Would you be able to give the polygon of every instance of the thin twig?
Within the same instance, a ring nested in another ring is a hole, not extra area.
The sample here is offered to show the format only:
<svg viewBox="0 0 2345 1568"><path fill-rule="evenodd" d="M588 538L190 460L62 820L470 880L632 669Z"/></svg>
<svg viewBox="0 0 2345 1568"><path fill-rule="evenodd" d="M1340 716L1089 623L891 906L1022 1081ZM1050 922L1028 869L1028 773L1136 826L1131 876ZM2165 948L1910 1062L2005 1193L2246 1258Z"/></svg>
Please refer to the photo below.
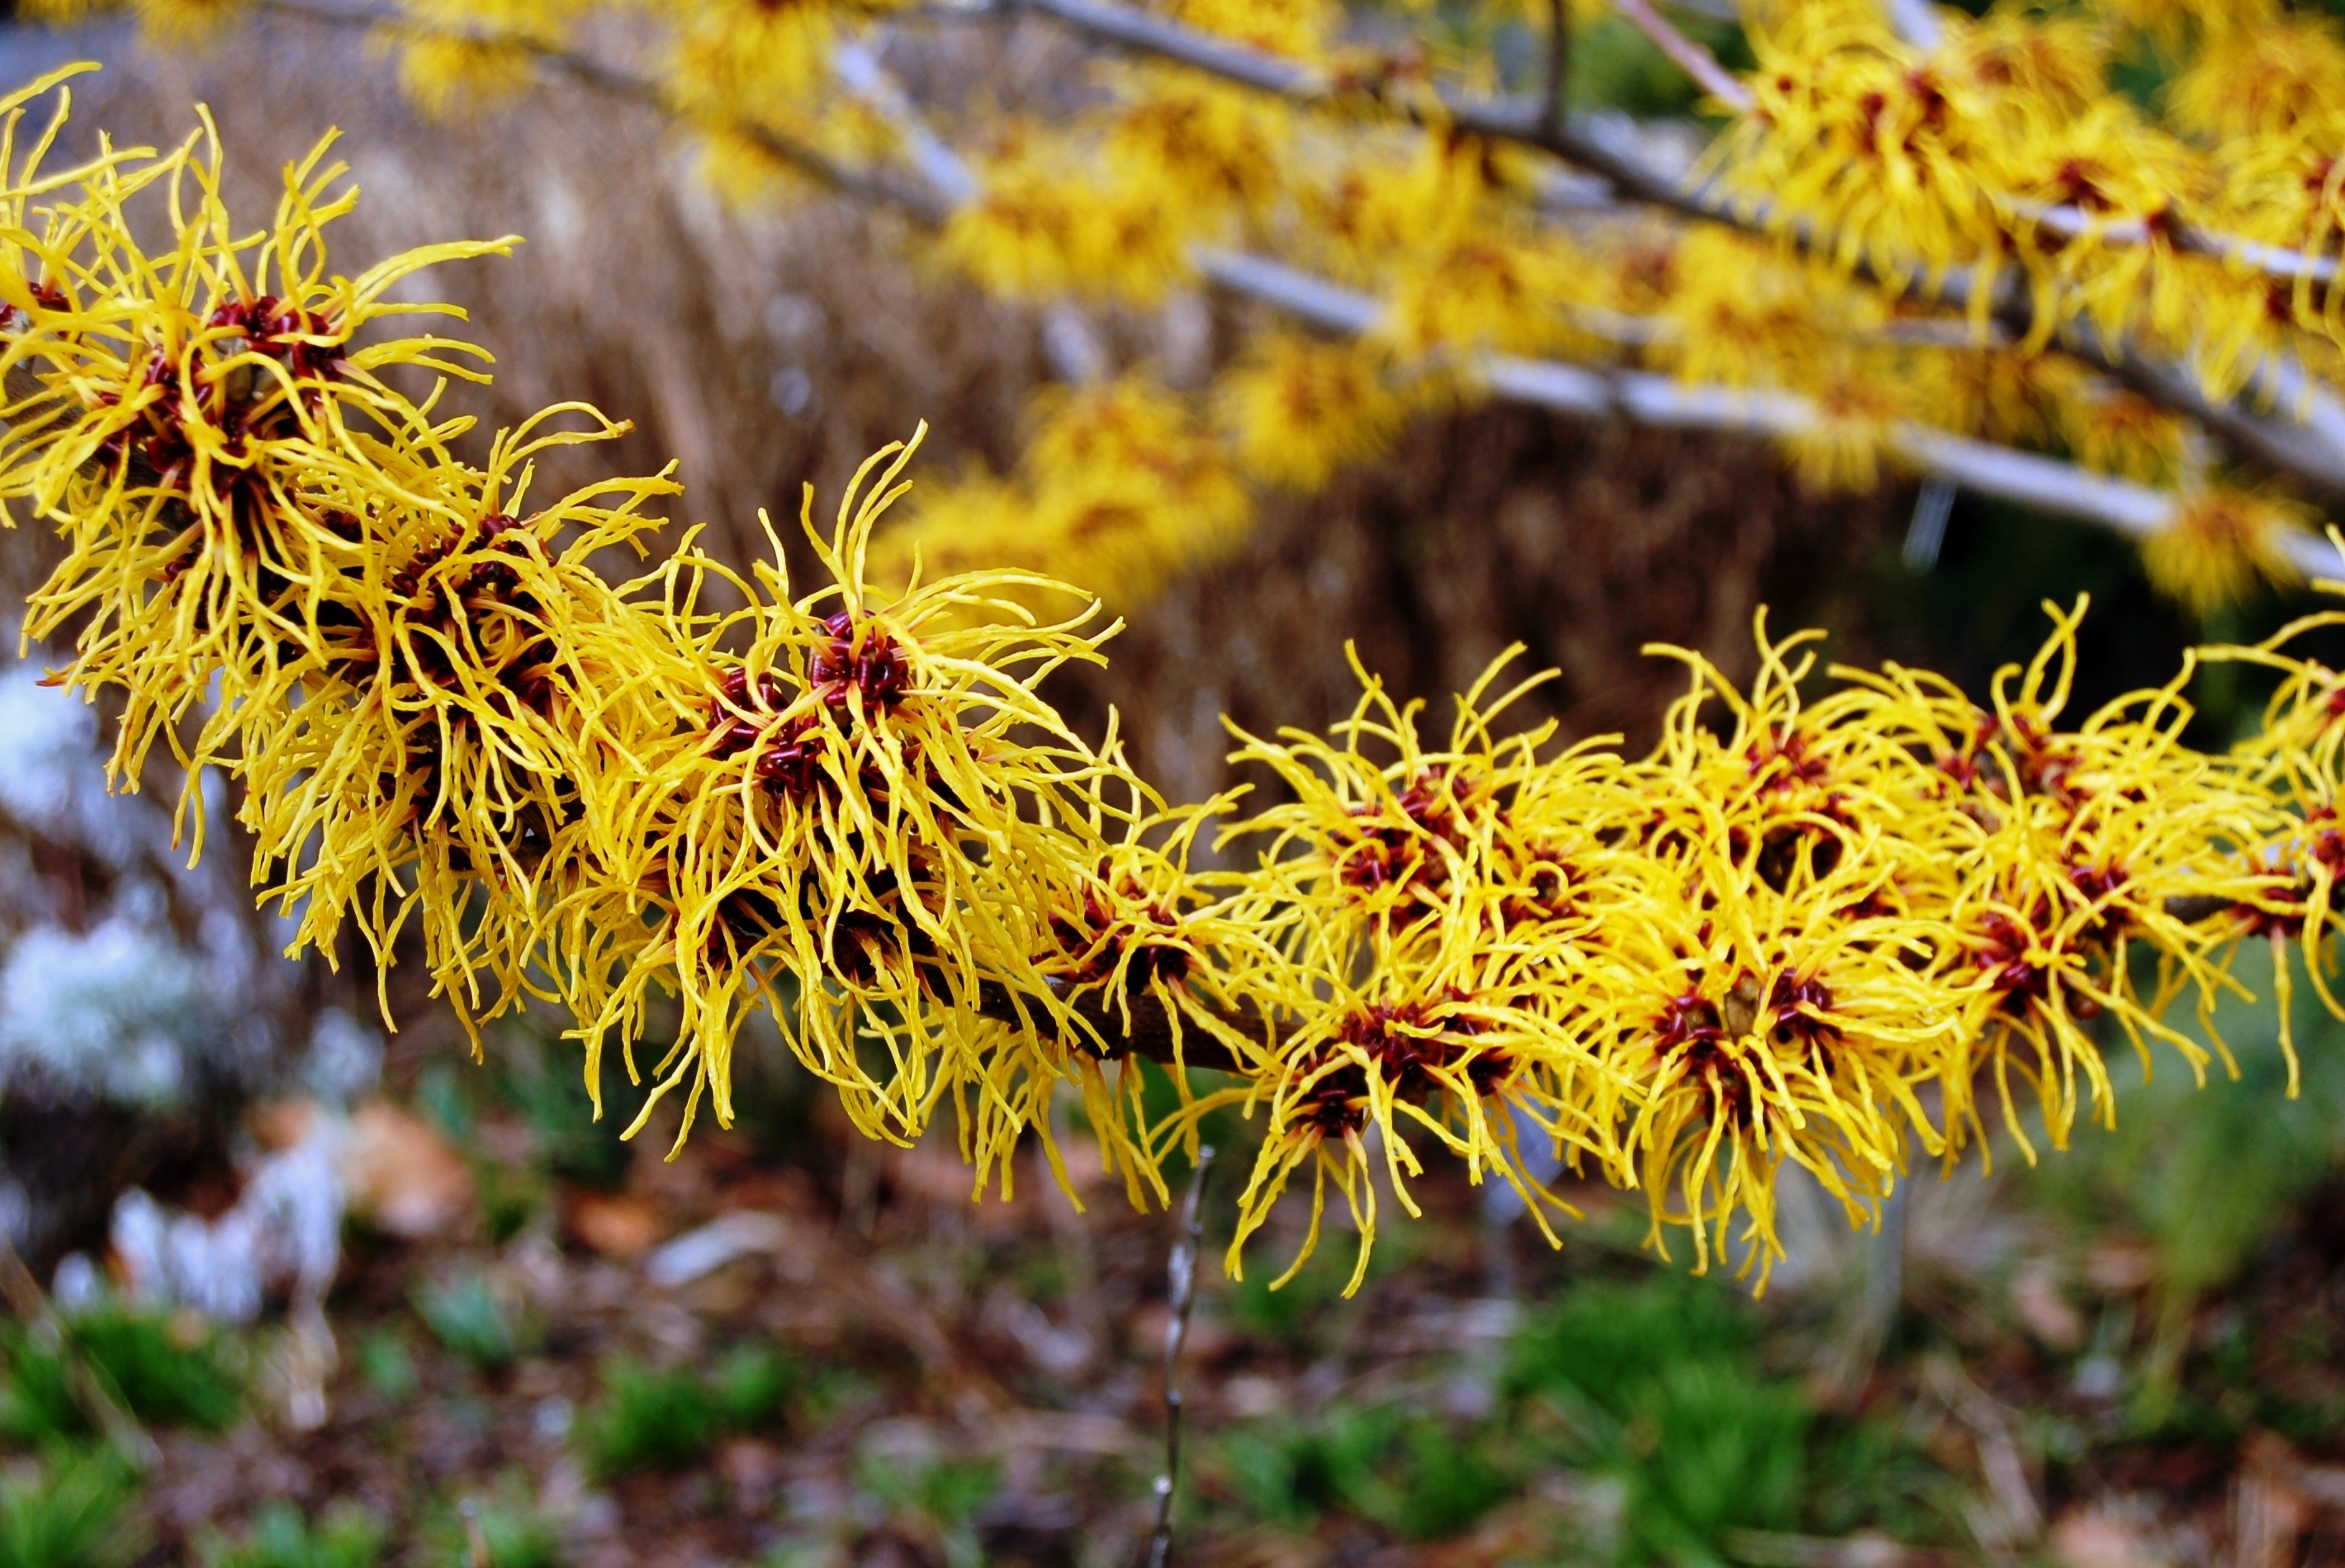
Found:
<svg viewBox="0 0 2345 1568"><path fill-rule="evenodd" d="M1180 1359L1193 1305L1196 1268L1202 1238L1202 1200L1216 1150L1210 1144L1198 1148L1195 1166L1183 1208L1180 1231L1168 1263L1169 1309L1163 1369L1166 1443L1164 1469L1153 1484L1156 1509L1147 1561L1149 1568L1166 1568L1171 1553L1173 1506L1182 1455L1183 1400L1178 1383Z"/></svg>
<svg viewBox="0 0 2345 1568"><path fill-rule="evenodd" d="M1571 44L1568 9L1569 0L1548 0L1548 44L1541 100L1544 127L1551 132L1563 123L1569 75Z"/></svg>
<svg viewBox="0 0 2345 1568"><path fill-rule="evenodd" d="M459 1504L459 1512L466 1540L468 1557L468 1568L493 1568L493 1561L477 1502L473 1499L464 1498Z"/></svg>
<svg viewBox="0 0 2345 1568"><path fill-rule="evenodd" d="M1666 56L1699 86L1738 113L1747 113L1757 102L1749 89L1720 64L1711 51L1690 39L1664 18L1645 0L1614 0L1615 10L1645 35Z"/></svg>

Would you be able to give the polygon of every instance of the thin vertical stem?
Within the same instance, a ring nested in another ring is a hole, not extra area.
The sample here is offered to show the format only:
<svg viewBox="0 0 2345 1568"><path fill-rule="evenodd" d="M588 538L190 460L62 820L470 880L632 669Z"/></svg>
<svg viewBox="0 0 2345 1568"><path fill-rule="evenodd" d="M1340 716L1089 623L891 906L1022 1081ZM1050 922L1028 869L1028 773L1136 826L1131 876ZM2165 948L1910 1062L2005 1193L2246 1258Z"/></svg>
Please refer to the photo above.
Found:
<svg viewBox="0 0 2345 1568"><path fill-rule="evenodd" d="M1659 15L1649 0L1614 0L1615 9L1640 31L1673 63L1698 85L1737 113L1748 113L1756 104L1751 91L1719 63L1708 49L1686 36Z"/></svg>
<svg viewBox="0 0 2345 1568"><path fill-rule="evenodd" d="M1202 1237L1202 1200L1215 1152L1211 1145L1198 1149L1193 1175L1183 1205L1180 1230L1168 1264L1169 1308L1164 1361L1164 1400L1166 1418L1166 1450L1164 1469L1153 1484L1157 1511L1147 1559L1148 1568L1165 1568L1170 1557L1173 1501L1180 1470L1183 1401L1178 1384L1179 1363L1194 1300L1195 1273Z"/></svg>
<svg viewBox="0 0 2345 1568"><path fill-rule="evenodd" d="M475 1500L465 1498L459 1504L459 1512L466 1540L469 1568L493 1568L493 1559Z"/></svg>
<svg viewBox="0 0 2345 1568"><path fill-rule="evenodd" d="M1569 0L1548 0L1548 44L1544 90L1541 102L1541 127L1551 131L1561 127L1565 116L1564 100L1568 90L1570 59Z"/></svg>

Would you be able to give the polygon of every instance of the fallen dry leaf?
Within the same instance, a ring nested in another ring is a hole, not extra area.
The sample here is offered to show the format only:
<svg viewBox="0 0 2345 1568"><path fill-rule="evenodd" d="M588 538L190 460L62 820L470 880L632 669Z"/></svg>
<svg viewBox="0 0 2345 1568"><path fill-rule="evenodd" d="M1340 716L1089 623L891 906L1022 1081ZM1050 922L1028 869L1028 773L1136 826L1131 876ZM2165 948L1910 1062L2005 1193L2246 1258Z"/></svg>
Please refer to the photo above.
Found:
<svg viewBox="0 0 2345 1568"><path fill-rule="evenodd" d="M304 1097L267 1102L253 1108L247 1122L256 1144L266 1153L280 1152L302 1143L311 1135L320 1110L316 1102Z"/></svg>
<svg viewBox="0 0 2345 1568"><path fill-rule="evenodd" d="M585 1246L606 1256L630 1259L642 1255L660 1241L665 1228L656 1207L634 1195L584 1192L574 1195L566 1205L564 1217L570 1233Z"/></svg>
<svg viewBox="0 0 2345 1568"><path fill-rule="evenodd" d="M2039 1260L2020 1270L2012 1286L2012 1305L2021 1323L2039 1342L2055 1350L2073 1350L2083 1344L2086 1329L2082 1316L2062 1292L2057 1270L2048 1260Z"/></svg>
<svg viewBox="0 0 2345 1568"><path fill-rule="evenodd" d="M388 1234L411 1240L442 1235L454 1227L472 1210L474 1196L472 1176L463 1162L430 1125L384 1100L378 1099L363 1103L353 1112L341 1151L340 1168L350 1212Z"/></svg>
<svg viewBox="0 0 2345 1568"><path fill-rule="evenodd" d="M2096 1290L2112 1295L2132 1294L2147 1286L2156 1276L2157 1267L2155 1256L2147 1247L2126 1242L2104 1242L2088 1252L2084 1271L2087 1282Z"/></svg>
<svg viewBox="0 0 2345 1568"><path fill-rule="evenodd" d="M2052 1528L2049 1540L2052 1559L2063 1568L2165 1568L2169 1560L2140 1522L2110 1508L2092 1507L2068 1512Z"/></svg>

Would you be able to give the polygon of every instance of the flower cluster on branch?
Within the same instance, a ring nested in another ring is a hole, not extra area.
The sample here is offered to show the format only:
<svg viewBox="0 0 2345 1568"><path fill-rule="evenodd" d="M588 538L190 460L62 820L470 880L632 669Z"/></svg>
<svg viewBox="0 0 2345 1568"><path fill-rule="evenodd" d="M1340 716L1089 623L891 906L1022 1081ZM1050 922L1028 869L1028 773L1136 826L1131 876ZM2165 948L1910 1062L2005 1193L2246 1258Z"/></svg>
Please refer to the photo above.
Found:
<svg viewBox="0 0 2345 1568"><path fill-rule="evenodd" d="M610 1053L662 1095L729 1119L732 1041L760 1007L868 1135L909 1143L949 1113L982 1194L1030 1135L1057 1167L1050 1105L1075 1096L1135 1202L1164 1201L1163 1165L1224 1106L1264 1126L1230 1263L1292 1187L1311 1186L1310 1251L1331 1195L1349 1207L1365 1269L1382 1191L1406 1208L1428 1156L1519 1187L1542 1223L1566 1210L1529 1151L1648 1196L1655 1240L1765 1277L1779 1174L1805 1168L1860 1221L1923 1157L1952 1163L1999 1128L2025 1150L2115 1114L2105 1039L2203 1071L2225 1048L2168 1021L2178 1004L2207 1021L2243 944L2262 941L2337 1005L2323 963L2344 842L2345 678L2295 651L2328 611L2260 646L2199 655L2271 667L2280 680L2259 735L2220 756L2185 744L2190 674L2081 716L2069 712L2080 602L1983 706L1923 671L1816 669L1815 633L1758 637L1759 672L1746 690L1680 649L1690 683L1646 757L1514 721L1541 680L1502 656L1438 728L1362 670L1359 705L1326 735L1234 736L1274 788L1170 806L1132 771L1114 730L1087 739L1043 694L1053 670L1098 659L1112 633L1091 596L1041 574L1000 567L874 576L875 529L904 491L905 445L867 462L826 527L803 514L821 580L792 582L780 547L746 576L655 529L666 474L533 494L533 458L619 428L566 403L458 456L464 422L435 413L451 377L481 379L483 351L435 335L359 334L393 314L391 281L498 243L411 251L351 279L329 270L324 232L355 200L323 149L290 169L270 225L239 229L223 206L213 137L45 171L65 107L58 76L0 100L1 496L11 518L56 528L67 553L33 600L27 636L73 639L59 681L122 704L114 778L133 788L158 739L183 764L188 823L208 772L232 779L260 890L330 962L352 926L387 969L415 926L435 983L471 1030L532 1000L568 1011L592 1090ZM1115 443L1155 415L1136 402L1077 420L1052 462L1116 475ZM615 584L588 564L616 548L646 565Z"/></svg>

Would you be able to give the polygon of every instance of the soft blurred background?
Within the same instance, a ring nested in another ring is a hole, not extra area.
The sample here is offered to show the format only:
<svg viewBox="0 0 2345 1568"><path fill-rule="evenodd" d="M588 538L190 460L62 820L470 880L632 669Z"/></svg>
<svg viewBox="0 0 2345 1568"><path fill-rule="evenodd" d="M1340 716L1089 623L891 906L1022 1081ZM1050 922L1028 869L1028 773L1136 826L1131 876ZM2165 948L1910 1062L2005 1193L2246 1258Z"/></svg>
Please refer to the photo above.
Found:
<svg viewBox="0 0 2345 1568"><path fill-rule="evenodd" d="M368 970L280 960L281 932L250 910L232 831L190 872L157 798L104 794L103 717L41 686L41 650L0 668L0 1217L15 1249L0 1340L0 1568L192 1560L248 1568L409 1563L1122 1564L1142 1547L1161 1450L1168 1217L1133 1213L1071 1135L1081 1213L1030 1160L1011 1201L975 1204L949 1132L912 1151L861 1143L766 1034L744 1043L738 1125L623 1144L591 1115L557 1022L506 1023L477 1062L408 969L393 972L386 1034ZM1436 1171L1350 1301L1340 1246L1273 1294L1274 1237L1242 1285L1205 1267L1183 1379L1192 1446L1179 1507L1183 1561L1237 1563L2283 1564L2335 1562L2345 1543L2345 1033L2299 995L2304 1094L2286 1100L2269 1006L2224 1019L2242 1074L2205 1089L2125 1064L2119 1125L2033 1169L2013 1149L1901 1193L1879 1236L1851 1235L1812 1192L1786 1192L1789 1257L1764 1298L1655 1259L1636 1204L1594 1190L1559 1253L1501 1201ZM1264 511L1239 554L1133 611L1106 673L1071 677L1059 697L1095 728L1121 710L1141 769L1182 800L1224 784L1223 724L1322 727L1351 706L1346 640L1399 691L1440 704L1510 641L1563 673L1547 700L1569 733L1649 739L1679 677L1639 650L1664 640L1749 673L1751 616L1830 628L1832 657L1931 665L1976 690L2039 636L2038 601L2089 592L2084 699L2164 680L2199 636L2259 636L2305 606L2269 599L2193 626L2147 590L2132 547L2078 526L1958 499L1938 549L1909 548L1914 489L1814 501L1765 446L1486 408L1418 417L1392 460ZM445 237L525 234L514 258L439 268L427 280L500 356L491 423L572 397L634 423L614 462L632 472L680 461L686 520L746 555L758 510L833 494L868 451L929 422L919 473L1012 465L1029 395L1063 369L1045 317L988 300L908 246L900 219L821 195L755 215L723 206L651 111L559 90L449 121L419 119L359 36L265 15L208 49L155 49L120 25L0 31L11 80L75 56L107 65L79 94L75 136L170 140L208 103L226 138L239 209L265 212L280 167L335 126L366 198L339 239L346 264ZM1233 340L1227 302L1180 295L1093 322L1112 355L1200 381ZM1599 24L1578 54L1575 97L1667 128L1690 99L1627 28ZM2202 744L2254 721L2254 691L2201 680ZM46 569L45 539L0 539L11 603ZM1021 27L1000 46L1030 78L1053 69L1052 37ZM1248 1128L1228 1122L1221 1196L1233 1196Z"/></svg>

